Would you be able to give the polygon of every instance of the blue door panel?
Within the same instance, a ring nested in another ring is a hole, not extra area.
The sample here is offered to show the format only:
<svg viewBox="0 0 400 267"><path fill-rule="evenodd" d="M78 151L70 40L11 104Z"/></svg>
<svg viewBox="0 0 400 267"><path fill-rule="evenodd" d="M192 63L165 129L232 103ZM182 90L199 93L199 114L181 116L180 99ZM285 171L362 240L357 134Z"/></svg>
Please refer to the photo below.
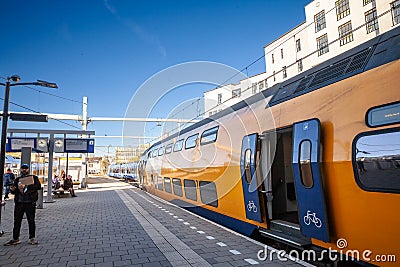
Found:
<svg viewBox="0 0 400 267"><path fill-rule="evenodd" d="M256 153L258 137L258 133L256 133L244 137L242 141L242 147L240 163L241 178L245 204L246 216L248 219L260 222L262 222L259 200L258 187L257 179L255 175L256 167L255 161L256 157ZM250 165L250 171L252 179L250 184L246 181L245 166L245 159L247 150L251 150Z"/></svg>
<svg viewBox="0 0 400 267"><path fill-rule="evenodd" d="M315 238L329 243L329 228L325 203L321 172L320 169L320 122L316 119L305 121L294 124L293 141L293 152L292 163L294 174L295 185L297 197L299 214L299 218L302 234L308 237ZM301 144L305 141L311 143L310 161L312 177L312 187L307 187L304 185L301 177L300 162Z"/></svg>

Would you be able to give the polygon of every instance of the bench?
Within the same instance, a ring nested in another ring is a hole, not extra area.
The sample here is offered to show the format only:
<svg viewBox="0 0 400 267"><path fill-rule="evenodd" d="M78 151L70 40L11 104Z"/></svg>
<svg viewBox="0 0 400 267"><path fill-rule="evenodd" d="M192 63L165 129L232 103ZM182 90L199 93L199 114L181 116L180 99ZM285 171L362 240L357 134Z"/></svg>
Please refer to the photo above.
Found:
<svg viewBox="0 0 400 267"><path fill-rule="evenodd" d="M69 190L65 190L61 189L61 190L59 189L54 190L52 191L55 198L56 197L60 198L63 197L68 197L70 196L70 192Z"/></svg>

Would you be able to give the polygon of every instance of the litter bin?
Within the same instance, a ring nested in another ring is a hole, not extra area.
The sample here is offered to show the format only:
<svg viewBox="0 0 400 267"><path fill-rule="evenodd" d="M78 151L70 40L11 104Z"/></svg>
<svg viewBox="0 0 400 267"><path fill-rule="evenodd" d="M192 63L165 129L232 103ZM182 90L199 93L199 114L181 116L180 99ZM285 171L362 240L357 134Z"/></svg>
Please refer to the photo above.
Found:
<svg viewBox="0 0 400 267"><path fill-rule="evenodd" d="M40 190L38 190L38 199L36 203L36 208L39 209L43 209L43 193L44 189L42 186Z"/></svg>

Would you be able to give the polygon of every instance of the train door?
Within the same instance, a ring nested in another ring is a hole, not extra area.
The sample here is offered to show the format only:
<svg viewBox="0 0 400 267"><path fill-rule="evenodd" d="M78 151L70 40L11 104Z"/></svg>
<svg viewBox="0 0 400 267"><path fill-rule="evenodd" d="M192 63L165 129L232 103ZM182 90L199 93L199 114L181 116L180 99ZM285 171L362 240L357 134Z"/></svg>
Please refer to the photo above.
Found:
<svg viewBox="0 0 400 267"><path fill-rule="evenodd" d="M246 217L247 218L258 222L262 222L260 202L259 185L256 173L257 146L258 144L258 135L259 134L255 133L244 137L242 141L242 147L240 163L242 185L245 205Z"/></svg>
<svg viewBox="0 0 400 267"><path fill-rule="evenodd" d="M320 167L320 122L316 119L305 121L294 124L293 149L293 155L292 159L294 175L298 204L299 219L301 227L301 231L303 235L328 242L329 240L329 229L328 225L327 214L324 197L324 192L322 184L322 177Z"/></svg>
<svg viewBox="0 0 400 267"><path fill-rule="evenodd" d="M300 231L298 207L297 195L296 195L294 174L292 165L293 145L293 127L282 129L269 133L263 133L261 136L260 158L259 162L265 197L265 204L268 223L268 229L259 232L268 237L296 246L305 246L310 244L310 239L304 236Z"/></svg>

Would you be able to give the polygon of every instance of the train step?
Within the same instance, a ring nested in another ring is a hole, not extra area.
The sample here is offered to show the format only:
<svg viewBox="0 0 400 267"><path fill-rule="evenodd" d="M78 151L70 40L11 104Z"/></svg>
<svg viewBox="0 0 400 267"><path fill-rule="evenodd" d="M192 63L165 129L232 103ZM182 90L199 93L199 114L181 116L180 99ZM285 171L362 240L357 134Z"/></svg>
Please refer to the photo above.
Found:
<svg viewBox="0 0 400 267"><path fill-rule="evenodd" d="M278 220L274 220L270 222L270 229L264 229L260 230L260 234L264 236L275 240L281 242L294 246L301 248L311 245L311 239L306 237L301 234L300 226L289 222Z"/></svg>

